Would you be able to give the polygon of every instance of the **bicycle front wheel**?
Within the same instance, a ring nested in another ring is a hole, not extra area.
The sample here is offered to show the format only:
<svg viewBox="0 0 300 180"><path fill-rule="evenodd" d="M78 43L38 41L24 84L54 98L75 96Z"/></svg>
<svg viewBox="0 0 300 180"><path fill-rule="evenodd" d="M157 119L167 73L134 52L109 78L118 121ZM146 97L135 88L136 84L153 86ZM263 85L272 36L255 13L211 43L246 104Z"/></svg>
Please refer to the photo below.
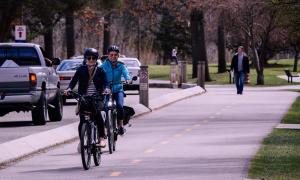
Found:
<svg viewBox="0 0 300 180"><path fill-rule="evenodd" d="M114 134L112 122L112 112L110 109L108 112L108 116L107 114L105 124L107 131L108 141L109 153L112 154L114 150L115 141L114 136Z"/></svg>
<svg viewBox="0 0 300 180"><path fill-rule="evenodd" d="M96 144L94 144L93 153L93 157L95 166L99 166L101 161L101 148L100 146L96 146ZM99 143L100 141L99 137L98 136L98 130L96 126L94 129L95 131L94 136L95 142Z"/></svg>
<svg viewBox="0 0 300 180"><path fill-rule="evenodd" d="M82 164L84 169L87 170L90 168L91 158L91 135L90 130L88 124L84 123L82 126L81 131L81 135L80 139L81 145L81 154Z"/></svg>

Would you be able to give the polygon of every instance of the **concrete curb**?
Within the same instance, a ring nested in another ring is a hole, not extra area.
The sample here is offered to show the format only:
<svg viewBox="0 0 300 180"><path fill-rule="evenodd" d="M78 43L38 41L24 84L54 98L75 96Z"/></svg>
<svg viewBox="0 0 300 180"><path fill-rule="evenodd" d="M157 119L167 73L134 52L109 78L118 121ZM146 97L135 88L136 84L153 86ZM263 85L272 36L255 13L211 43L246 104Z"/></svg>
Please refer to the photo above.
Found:
<svg viewBox="0 0 300 180"><path fill-rule="evenodd" d="M39 133L34 134L11 141L0 144L0 166L2 166L23 158L27 156L45 149L73 140L77 138L78 134L77 130L78 122L71 124ZM140 104L137 104L132 106L135 110L136 113L133 118L149 113L154 110L164 107L172 103L197 95L201 94L205 92L201 87L197 86L192 88L181 90L180 92L176 92L163 95L160 97L149 101L150 109Z"/></svg>
<svg viewBox="0 0 300 180"><path fill-rule="evenodd" d="M300 127L300 124L282 124L282 123L278 125L277 124L276 129L298 129L299 131Z"/></svg>

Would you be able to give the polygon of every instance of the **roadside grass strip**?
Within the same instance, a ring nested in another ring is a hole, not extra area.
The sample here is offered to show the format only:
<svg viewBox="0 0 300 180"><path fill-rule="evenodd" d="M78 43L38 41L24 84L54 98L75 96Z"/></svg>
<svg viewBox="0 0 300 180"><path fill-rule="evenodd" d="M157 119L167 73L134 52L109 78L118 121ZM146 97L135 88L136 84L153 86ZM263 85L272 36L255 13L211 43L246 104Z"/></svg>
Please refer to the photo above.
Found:
<svg viewBox="0 0 300 180"><path fill-rule="evenodd" d="M284 117L282 121L282 123L291 124L300 124L300 96L298 96L298 97L294 103L292 105L288 111L288 112ZM300 180L300 177L299 178Z"/></svg>
<svg viewBox="0 0 300 180"><path fill-rule="evenodd" d="M271 180L300 180L300 130L280 129L276 129L266 138L265 138L260 149L253 160L251 160L248 174L250 178L258 179Z"/></svg>

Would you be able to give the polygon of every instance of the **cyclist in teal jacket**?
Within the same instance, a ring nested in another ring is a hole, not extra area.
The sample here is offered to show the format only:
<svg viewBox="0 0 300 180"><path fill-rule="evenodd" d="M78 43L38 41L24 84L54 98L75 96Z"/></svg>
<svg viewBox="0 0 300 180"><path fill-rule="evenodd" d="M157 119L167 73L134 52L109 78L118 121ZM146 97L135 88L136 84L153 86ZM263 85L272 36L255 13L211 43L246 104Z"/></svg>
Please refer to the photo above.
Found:
<svg viewBox="0 0 300 180"><path fill-rule="evenodd" d="M118 133L123 136L125 132L125 128L123 127L124 113L123 105L124 103L124 95L123 84L121 80L122 75L127 83L132 83L131 78L126 67L123 62L118 61L119 53L120 51L118 47L113 45L109 47L107 51L108 55L108 58L104 60L103 64L101 66L104 70L106 75L107 81L107 82L111 84L111 89L114 100L115 98L117 111L118 129Z"/></svg>

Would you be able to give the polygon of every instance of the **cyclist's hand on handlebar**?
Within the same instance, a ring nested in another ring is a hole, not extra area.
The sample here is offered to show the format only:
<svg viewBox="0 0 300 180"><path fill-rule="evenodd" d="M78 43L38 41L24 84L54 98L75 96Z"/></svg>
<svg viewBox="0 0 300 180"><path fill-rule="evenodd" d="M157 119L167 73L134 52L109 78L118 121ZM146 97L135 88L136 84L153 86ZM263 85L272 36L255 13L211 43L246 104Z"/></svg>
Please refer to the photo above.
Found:
<svg viewBox="0 0 300 180"><path fill-rule="evenodd" d="M127 82L126 80L126 84L132 84L132 80L128 80Z"/></svg>
<svg viewBox="0 0 300 180"><path fill-rule="evenodd" d="M63 94L67 96L69 96L71 91L71 89L69 88L63 91L65 92Z"/></svg>

